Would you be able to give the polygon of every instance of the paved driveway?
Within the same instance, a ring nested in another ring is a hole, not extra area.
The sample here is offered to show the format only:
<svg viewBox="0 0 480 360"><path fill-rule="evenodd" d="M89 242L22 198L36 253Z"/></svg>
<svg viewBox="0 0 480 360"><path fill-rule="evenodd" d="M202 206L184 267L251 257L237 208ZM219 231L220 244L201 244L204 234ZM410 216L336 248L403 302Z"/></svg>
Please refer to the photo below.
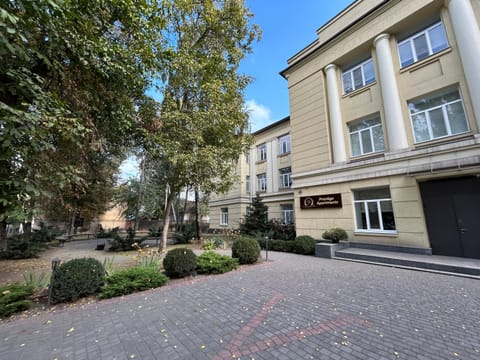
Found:
<svg viewBox="0 0 480 360"><path fill-rule="evenodd" d="M281 253L269 253L271 262L223 275L186 281L151 291L31 318L0 324L0 359L234 359L454 359L480 359L480 282L472 279Z"/></svg>

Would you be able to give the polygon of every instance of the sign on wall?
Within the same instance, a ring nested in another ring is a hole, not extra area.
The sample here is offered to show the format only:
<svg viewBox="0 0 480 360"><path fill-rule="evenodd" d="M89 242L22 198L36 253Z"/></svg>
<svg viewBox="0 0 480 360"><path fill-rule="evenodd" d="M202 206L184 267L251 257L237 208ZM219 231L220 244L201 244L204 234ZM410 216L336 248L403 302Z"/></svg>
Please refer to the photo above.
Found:
<svg viewBox="0 0 480 360"><path fill-rule="evenodd" d="M300 205L301 209L305 209L328 208L341 208L342 204L341 193L336 193L334 194L328 194L324 195L312 196L300 197Z"/></svg>

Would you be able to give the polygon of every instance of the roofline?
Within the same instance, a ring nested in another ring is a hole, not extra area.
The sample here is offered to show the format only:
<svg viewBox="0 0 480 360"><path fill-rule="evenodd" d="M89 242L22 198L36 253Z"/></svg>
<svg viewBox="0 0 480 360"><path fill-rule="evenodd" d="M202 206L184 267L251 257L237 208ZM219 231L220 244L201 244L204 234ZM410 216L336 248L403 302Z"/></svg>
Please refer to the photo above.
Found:
<svg viewBox="0 0 480 360"><path fill-rule="evenodd" d="M284 118L273 123L252 133L252 135L257 135L268 130L281 124L286 122L290 121L290 117L289 115Z"/></svg>
<svg viewBox="0 0 480 360"><path fill-rule="evenodd" d="M326 46L332 42L343 34L347 31L353 26L360 22L392 0L384 0L379 4L360 17L337 33L335 35L319 45L314 46L320 42L318 38L288 59L289 60L293 59L304 51L311 47L313 48L297 59L289 65L283 70L278 73L284 78L287 79L286 74L288 71L300 62L306 59ZM323 25L317 30L317 34L323 28L336 19L341 15L349 8L353 6L358 0L356 0L353 2Z"/></svg>

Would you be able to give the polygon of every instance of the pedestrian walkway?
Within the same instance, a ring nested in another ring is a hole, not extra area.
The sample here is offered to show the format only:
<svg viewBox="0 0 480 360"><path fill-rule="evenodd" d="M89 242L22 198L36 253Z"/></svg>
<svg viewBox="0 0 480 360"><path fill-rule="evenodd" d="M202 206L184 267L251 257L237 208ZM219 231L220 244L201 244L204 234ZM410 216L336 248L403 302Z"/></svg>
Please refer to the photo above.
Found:
<svg viewBox="0 0 480 360"><path fill-rule="evenodd" d="M316 359L350 360L355 359L414 359L431 360L480 358L480 328L478 322L480 311L480 280L446 275L284 253L269 252L270 261L222 275L186 279L158 289L68 309L58 309L30 318L0 323L0 359L12 360L95 359L124 360L193 359L198 360L217 359L273 359L277 360Z"/></svg>
<svg viewBox="0 0 480 360"><path fill-rule="evenodd" d="M411 269L433 271L448 273L463 276L468 276L473 278L480 279L480 259L474 259L442 256L413 254L409 253L377 250L350 247L336 252L334 258L340 260L351 260L380 265L393 266Z"/></svg>

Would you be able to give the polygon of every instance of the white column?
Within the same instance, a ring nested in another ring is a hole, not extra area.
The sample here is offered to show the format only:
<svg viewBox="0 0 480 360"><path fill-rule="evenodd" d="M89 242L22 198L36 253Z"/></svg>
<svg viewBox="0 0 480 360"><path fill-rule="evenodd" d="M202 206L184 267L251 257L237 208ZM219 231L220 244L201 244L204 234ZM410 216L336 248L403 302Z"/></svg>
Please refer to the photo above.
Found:
<svg viewBox="0 0 480 360"><path fill-rule="evenodd" d="M279 180L278 165L277 161L278 149L278 140L279 139L275 138L271 141L272 152L271 165L272 163L271 170L272 188L272 192L278 192L279 188Z"/></svg>
<svg viewBox="0 0 480 360"><path fill-rule="evenodd" d="M334 163L340 163L346 161L345 141L343 131L343 123L342 121L340 104L339 93L337 81L337 66L334 64L330 64L325 67L326 78L327 84L328 106L330 124Z"/></svg>
<svg viewBox="0 0 480 360"><path fill-rule="evenodd" d="M257 184L257 179L255 171L256 153L256 148L254 145L250 150L249 172L250 180L250 197L255 196Z"/></svg>
<svg viewBox="0 0 480 360"><path fill-rule="evenodd" d="M479 65L480 57L480 30L470 0L447 0L447 4L455 34L457 44L464 71L467 84L470 94L478 128L480 129L480 69Z"/></svg>
<svg viewBox="0 0 480 360"><path fill-rule="evenodd" d="M266 143L267 159L267 166L266 173L267 183L266 192L268 193L272 193L273 191L273 176L272 178L273 170L273 154L272 143L273 142L269 141Z"/></svg>
<svg viewBox="0 0 480 360"><path fill-rule="evenodd" d="M381 34L373 41L376 49L379 74L379 82L382 94L384 109L386 126L386 130L390 152L408 148L408 144L400 99L395 73L389 40L390 34Z"/></svg>

